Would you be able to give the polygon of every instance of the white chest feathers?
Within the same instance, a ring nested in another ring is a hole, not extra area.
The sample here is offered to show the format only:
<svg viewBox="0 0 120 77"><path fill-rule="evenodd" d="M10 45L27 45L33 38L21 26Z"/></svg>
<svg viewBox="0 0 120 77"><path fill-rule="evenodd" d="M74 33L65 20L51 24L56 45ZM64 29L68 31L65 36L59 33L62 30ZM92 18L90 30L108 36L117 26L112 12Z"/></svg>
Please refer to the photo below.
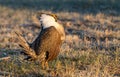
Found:
<svg viewBox="0 0 120 77"><path fill-rule="evenodd" d="M43 29L48 28L52 26L54 26L60 34L61 36L61 40L64 40L65 38L65 34L63 26L59 24L59 23L55 21L54 17L51 16L46 14L42 14L40 18L40 21L42 25Z"/></svg>

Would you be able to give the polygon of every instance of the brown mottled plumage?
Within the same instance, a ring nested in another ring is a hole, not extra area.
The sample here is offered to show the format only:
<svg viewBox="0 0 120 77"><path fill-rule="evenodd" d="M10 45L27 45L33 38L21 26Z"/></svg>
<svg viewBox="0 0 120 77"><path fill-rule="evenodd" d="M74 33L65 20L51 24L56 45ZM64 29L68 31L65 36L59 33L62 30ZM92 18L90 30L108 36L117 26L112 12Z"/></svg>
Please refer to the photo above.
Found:
<svg viewBox="0 0 120 77"><path fill-rule="evenodd" d="M28 58L25 59L30 60L37 60L41 62L42 62L42 63L43 68L45 64L46 65L48 62L48 61L52 60L56 58L60 51L60 46L61 48L62 42L63 42L65 38L65 34L64 29L57 21L56 15L52 14L48 14L40 13L38 17L40 21L42 28L42 29L37 38L30 44L18 33L16 32L17 35L19 40L19 45L24 49L24 53L28 55Z"/></svg>
<svg viewBox="0 0 120 77"><path fill-rule="evenodd" d="M47 61L52 60L57 56L60 50L61 42L60 35L58 31L52 26L49 28L43 29L40 33L36 39L32 44L32 47L35 51L37 56L38 54L38 56L43 52L45 52L46 56L45 54L46 57L45 57Z"/></svg>

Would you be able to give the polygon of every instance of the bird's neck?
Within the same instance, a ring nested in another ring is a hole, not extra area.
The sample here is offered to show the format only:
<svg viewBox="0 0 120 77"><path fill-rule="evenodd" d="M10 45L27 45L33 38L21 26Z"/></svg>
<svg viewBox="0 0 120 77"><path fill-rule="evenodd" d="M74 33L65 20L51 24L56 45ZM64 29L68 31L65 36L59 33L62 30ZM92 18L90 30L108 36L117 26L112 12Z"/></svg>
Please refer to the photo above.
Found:
<svg viewBox="0 0 120 77"><path fill-rule="evenodd" d="M46 21L42 22L42 26L44 30L45 29L48 28L52 26L56 28L56 29L60 26L59 23L58 23L54 21L51 21L47 22L49 21L45 22Z"/></svg>
<svg viewBox="0 0 120 77"><path fill-rule="evenodd" d="M58 23L59 22L52 21L50 22L41 22L42 24L42 29L44 29L48 28L52 26L56 28L55 29L59 32L61 36L61 38L62 42L65 38L65 34L63 26Z"/></svg>

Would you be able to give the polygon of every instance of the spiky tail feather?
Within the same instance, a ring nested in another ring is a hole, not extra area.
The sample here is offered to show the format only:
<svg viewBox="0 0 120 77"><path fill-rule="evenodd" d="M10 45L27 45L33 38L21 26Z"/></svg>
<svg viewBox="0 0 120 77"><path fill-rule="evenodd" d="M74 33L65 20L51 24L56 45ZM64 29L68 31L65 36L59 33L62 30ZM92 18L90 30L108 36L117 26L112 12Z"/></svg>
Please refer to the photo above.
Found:
<svg viewBox="0 0 120 77"><path fill-rule="evenodd" d="M31 48L30 47L28 43L25 39L20 33L16 32L15 33L17 36L18 42L19 40L19 45L21 46L24 51L23 52L27 55L29 56L25 59L29 60L28 59L32 60L30 59L34 60L37 59L37 56L34 50Z"/></svg>

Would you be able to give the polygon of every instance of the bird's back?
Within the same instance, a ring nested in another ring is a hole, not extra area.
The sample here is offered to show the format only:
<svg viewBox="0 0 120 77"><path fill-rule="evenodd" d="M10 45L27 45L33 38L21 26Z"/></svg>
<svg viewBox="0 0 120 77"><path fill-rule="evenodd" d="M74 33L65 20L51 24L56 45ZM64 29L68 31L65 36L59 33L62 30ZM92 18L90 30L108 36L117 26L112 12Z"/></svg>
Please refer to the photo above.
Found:
<svg viewBox="0 0 120 77"><path fill-rule="evenodd" d="M33 43L33 47L36 53L36 55L39 55L37 56L42 55L42 51L43 53L44 51L46 58L47 61L52 60L57 56L60 50L61 43L62 43L60 34L59 33L53 26L50 27L42 30L39 35Z"/></svg>

